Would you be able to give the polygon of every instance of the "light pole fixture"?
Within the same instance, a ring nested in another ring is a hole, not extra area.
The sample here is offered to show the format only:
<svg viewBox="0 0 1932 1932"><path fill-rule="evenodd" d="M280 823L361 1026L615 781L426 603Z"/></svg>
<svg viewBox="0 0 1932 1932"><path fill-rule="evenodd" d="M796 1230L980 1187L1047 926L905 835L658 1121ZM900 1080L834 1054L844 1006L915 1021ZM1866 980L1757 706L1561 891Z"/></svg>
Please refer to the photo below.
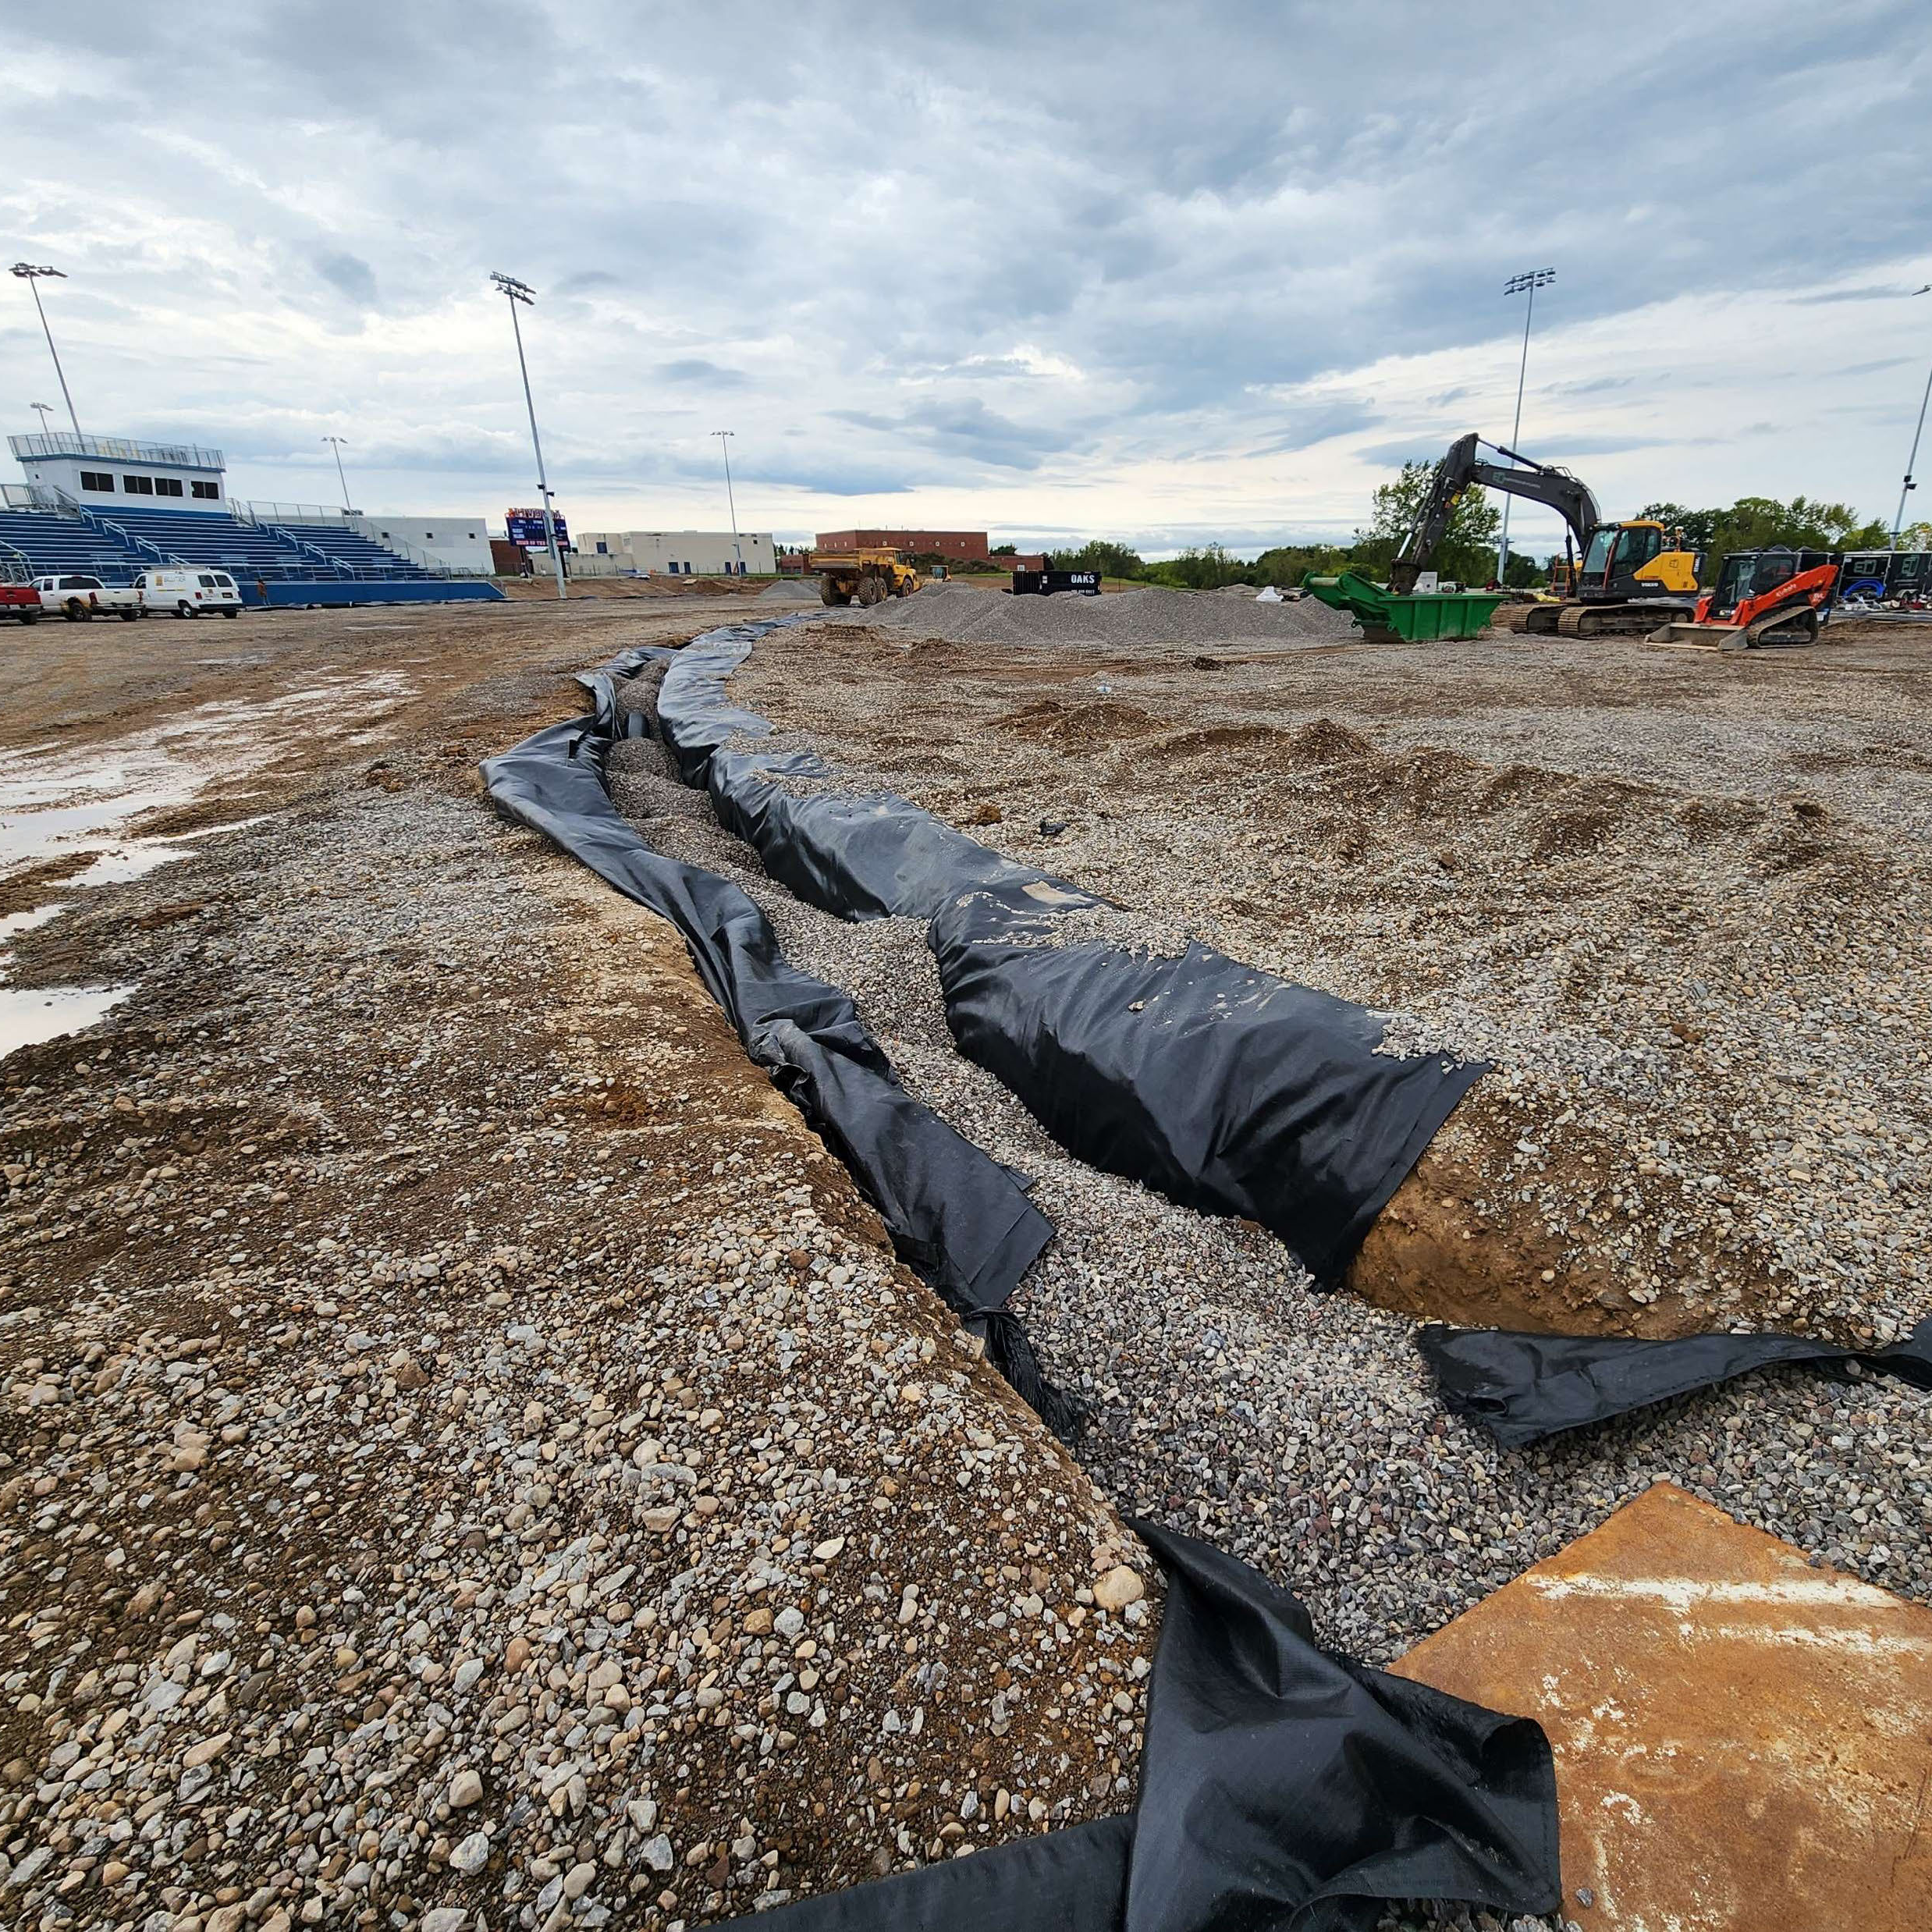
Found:
<svg viewBox="0 0 1932 1932"><path fill-rule="evenodd" d="M51 406L40 403L30 403L30 408L39 414L41 424L41 433L45 435L47 429L47 418L52 413Z"/></svg>
<svg viewBox="0 0 1932 1932"><path fill-rule="evenodd" d="M51 266L19 261L12 265L10 272L16 277L28 282L54 364L76 439L81 434L62 369L37 289L37 281L41 279L66 279L63 272Z"/></svg>
<svg viewBox="0 0 1932 1932"><path fill-rule="evenodd" d="M341 488L345 512L353 512L353 507L346 485L340 453L341 447L344 446L345 439L336 435L326 435L321 440L332 446Z"/></svg>
<svg viewBox="0 0 1932 1932"><path fill-rule="evenodd" d="M1556 272L1553 267L1518 274L1508 280L1503 291L1507 297L1525 293L1529 297L1519 371L1519 382L1511 442L1512 452L1518 442L1531 321L1536 290L1554 282ZM1504 588L1508 555L1509 497L1505 493L1496 580L1500 588ZM1511 468L1517 467L1515 457L1511 455Z"/></svg>
<svg viewBox="0 0 1932 1932"><path fill-rule="evenodd" d="M742 552L735 512L735 503L729 463L728 441L735 433L729 429L711 432L720 442L723 459L737 575L744 574Z"/></svg>
<svg viewBox="0 0 1932 1932"><path fill-rule="evenodd" d="M1891 548L1898 549L1904 522L1908 495L1916 485L1912 474L1926 417L1928 402L1932 402L1932 371L1929 371L1903 480L1902 487L1891 532ZM1932 293L1932 284L1927 284L1912 293L1915 296Z"/></svg>
<svg viewBox="0 0 1932 1932"><path fill-rule="evenodd" d="M493 271L491 279L509 300L538 470L540 496L547 542L556 577L558 598L568 596L557 539L523 346L517 312L519 305L534 305L534 291L518 279Z"/></svg>

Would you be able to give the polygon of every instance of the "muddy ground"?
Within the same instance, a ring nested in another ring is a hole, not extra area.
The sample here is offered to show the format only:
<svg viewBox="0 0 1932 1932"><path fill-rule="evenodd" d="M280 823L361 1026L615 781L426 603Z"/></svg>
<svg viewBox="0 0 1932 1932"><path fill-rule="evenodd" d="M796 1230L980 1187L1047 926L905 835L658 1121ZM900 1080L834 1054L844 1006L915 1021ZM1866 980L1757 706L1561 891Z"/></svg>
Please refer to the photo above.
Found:
<svg viewBox="0 0 1932 1932"><path fill-rule="evenodd" d="M6 911L67 910L13 936L12 991L82 980L119 996L100 1025L0 1058L0 1847L9 1922L198 1925L456 1923L691 1923L1123 1806L1131 1790L1154 1618L1118 1520L890 1250L844 1174L746 1060L668 929L482 806L474 761L575 708L563 674L638 641L676 641L743 609L741 598L257 615L224 623L40 627L7 641L0 758L15 856ZM59 829L92 843L51 848L30 810L83 763ZM161 801L131 826L109 822L121 795Z"/></svg>

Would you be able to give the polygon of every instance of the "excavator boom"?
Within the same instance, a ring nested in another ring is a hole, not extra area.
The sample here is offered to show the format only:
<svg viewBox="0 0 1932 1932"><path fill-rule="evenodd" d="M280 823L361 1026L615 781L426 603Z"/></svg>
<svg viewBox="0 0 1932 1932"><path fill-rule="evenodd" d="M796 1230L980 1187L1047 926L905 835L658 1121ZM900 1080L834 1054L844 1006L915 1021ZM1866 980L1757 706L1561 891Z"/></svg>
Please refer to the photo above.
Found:
<svg viewBox="0 0 1932 1932"><path fill-rule="evenodd" d="M1455 441L1436 467L1423 506L1390 567L1388 588L1397 595L1408 595L1447 529L1457 503L1465 491L1473 486L1490 488L1543 504L1557 511L1573 533L1579 553L1587 548L1590 534L1601 520L1598 504L1586 485L1559 467L1536 463L1499 446L1486 445L1472 432ZM1478 457L1479 446L1489 447L1523 467L1508 469Z"/></svg>

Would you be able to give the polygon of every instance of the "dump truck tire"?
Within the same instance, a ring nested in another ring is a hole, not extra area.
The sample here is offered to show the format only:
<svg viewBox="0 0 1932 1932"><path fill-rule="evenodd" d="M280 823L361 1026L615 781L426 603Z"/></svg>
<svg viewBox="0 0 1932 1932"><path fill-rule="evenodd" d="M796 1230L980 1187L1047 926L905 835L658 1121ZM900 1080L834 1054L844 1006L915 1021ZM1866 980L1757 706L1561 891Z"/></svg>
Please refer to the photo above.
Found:
<svg viewBox="0 0 1932 1932"><path fill-rule="evenodd" d="M843 590L830 577L822 577L820 588L822 603L829 606L848 605L850 601L850 593Z"/></svg>

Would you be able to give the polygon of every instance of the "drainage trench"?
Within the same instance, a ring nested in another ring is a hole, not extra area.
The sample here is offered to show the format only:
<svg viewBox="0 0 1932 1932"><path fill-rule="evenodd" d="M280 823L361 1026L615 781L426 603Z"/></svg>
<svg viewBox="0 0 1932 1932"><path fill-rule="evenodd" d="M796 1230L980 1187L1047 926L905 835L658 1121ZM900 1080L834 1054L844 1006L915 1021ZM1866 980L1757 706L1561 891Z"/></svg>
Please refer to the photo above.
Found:
<svg viewBox="0 0 1932 1932"><path fill-rule="evenodd" d="M1318 1293L1280 1241L1252 1223L1199 1213L1066 1153L1001 1084L954 1046L923 920L847 922L804 903L767 875L755 852L719 825L707 794L681 784L667 750L654 740L614 745L609 768L615 803L654 847L730 878L764 911L794 962L847 991L910 1092L994 1158L1025 1173L1057 1234L1012 1298L1050 1378L1092 1405L1094 1418L1075 1449L1095 1482L1124 1509L1187 1529L1290 1583L1309 1604L1323 1639L1380 1663L1581 1533L1667 1472L1731 1512L1839 1561L1853 1561L1823 1499L1834 1488L1876 1492L1881 1509L1914 1509L1909 1472L1882 1453L1886 1428L1914 1429L1924 1398L1888 1382L1847 1387L1795 1374L1767 1375L1520 1451L1507 1451L1449 1416L1414 1347L1415 1322L1345 1294ZM1901 1536L1877 1580L1926 1595L1932 1559ZM1853 1410L1878 1425L1881 1443L1830 1439ZM1821 1486L1814 1453L1793 1460L1801 1428L1832 1466ZM650 708L648 679L630 701Z"/></svg>

